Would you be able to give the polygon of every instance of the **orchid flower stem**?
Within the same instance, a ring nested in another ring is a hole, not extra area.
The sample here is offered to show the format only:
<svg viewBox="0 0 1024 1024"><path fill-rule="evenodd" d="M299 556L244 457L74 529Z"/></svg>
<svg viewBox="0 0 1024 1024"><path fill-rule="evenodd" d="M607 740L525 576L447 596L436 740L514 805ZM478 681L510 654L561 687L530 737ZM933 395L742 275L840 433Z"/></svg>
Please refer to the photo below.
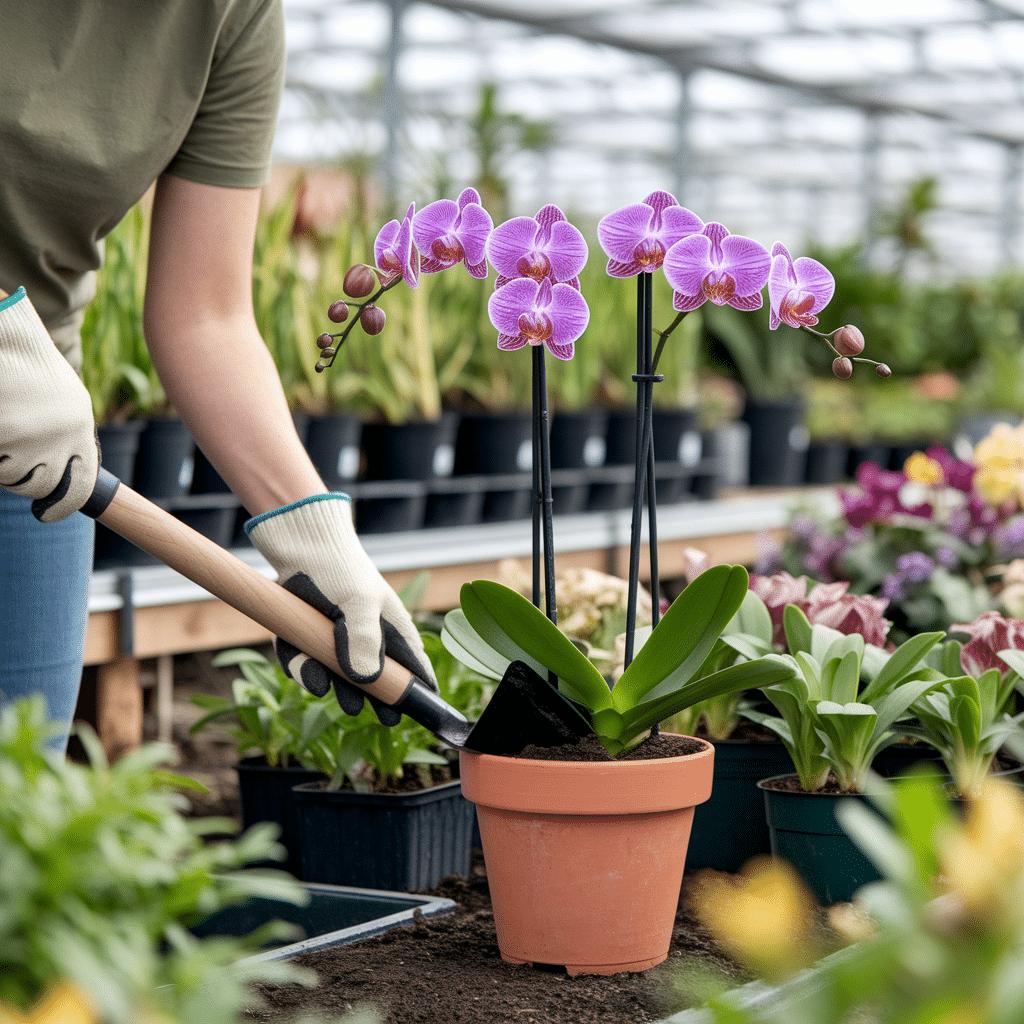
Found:
<svg viewBox="0 0 1024 1024"><path fill-rule="evenodd" d="M360 302L346 300L348 305L356 310L342 331L329 335L338 341L335 347L335 355L331 356L328 361L319 360L315 368L318 373L332 366L342 346L354 327L359 321L359 313L368 306L373 305L384 293L403 281L403 278L399 275L377 289L372 295Z"/></svg>
<svg viewBox="0 0 1024 1024"><path fill-rule="evenodd" d="M541 608L541 519L542 509L541 464L541 423L539 413L541 403L538 392L539 376L536 371L536 350L533 354L532 391L532 491L533 495L532 510L532 603L536 608Z"/></svg>
<svg viewBox="0 0 1024 1024"><path fill-rule="evenodd" d="M551 462L550 456L549 415L547 401L545 350L543 345L533 346L534 397L537 401L534 412L534 417L539 436L540 460L540 488L536 499L540 507L543 533L545 600L545 612L550 621L557 624L552 511Z"/></svg>
<svg viewBox="0 0 1024 1024"><path fill-rule="evenodd" d="M678 312L672 323L666 329L657 332L659 339L650 368L648 372L652 373L656 373L665 344L670 336L686 316L688 311Z"/></svg>

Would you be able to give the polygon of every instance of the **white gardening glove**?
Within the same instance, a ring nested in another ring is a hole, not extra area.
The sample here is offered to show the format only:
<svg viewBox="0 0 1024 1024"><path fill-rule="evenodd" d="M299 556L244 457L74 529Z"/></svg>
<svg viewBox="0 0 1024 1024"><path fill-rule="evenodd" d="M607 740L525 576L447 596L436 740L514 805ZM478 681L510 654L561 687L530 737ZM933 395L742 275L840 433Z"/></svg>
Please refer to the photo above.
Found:
<svg viewBox="0 0 1024 1024"><path fill-rule="evenodd" d="M309 498L250 519L244 529L252 542L279 574L279 583L334 621L335 647L339 665L351 679L369 683L376 679L383 669L385 653L411 671L434 691L438 689L418 631L401 600L376 569L354 531L350 498L338 492ZM333 684L339 705L348 714L357 715L363 707L364 693L279 637L274 646L282 669L316 695L323 696ZM395 726L402 716L370 696L380 722Z"/></svg>
<svg viewBox="0 0 1024 1024"><path fill-rule="evenodd" d="M90 396L79 377L57 349L22 287L0 302L0 487L33 499L32 512L43 522L55 522L68 516L86 504L94 487L101 462Z"/></svg>

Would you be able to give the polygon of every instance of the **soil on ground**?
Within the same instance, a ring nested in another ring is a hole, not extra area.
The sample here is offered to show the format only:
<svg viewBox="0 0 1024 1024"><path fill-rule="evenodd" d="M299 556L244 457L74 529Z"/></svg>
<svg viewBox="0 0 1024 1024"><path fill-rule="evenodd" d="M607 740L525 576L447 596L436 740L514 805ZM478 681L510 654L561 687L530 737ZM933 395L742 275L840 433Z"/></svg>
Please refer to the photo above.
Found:
<svg viewBox="0 0 1024 1024"><path fill-rule="evenodd" d="M747 980L694 917L690 905L695 887L693 880L685 881L667 961L647 971L603 976L569 977L563 967L511 965L500 959L482 859L476 856L471 877L451 876L430 892L456 901L456 911L448 917L424 919L374 938L297 957L294 962L315 972L321 984L312 990L298 985L258 986L265 1007L248 1012L246 1019L265 1024L285 1024L313 1011L338 1015L361 1006L372 1005L386 1024L647 1024L704 1001L712 978L724 979L729 986Z"/></svg>

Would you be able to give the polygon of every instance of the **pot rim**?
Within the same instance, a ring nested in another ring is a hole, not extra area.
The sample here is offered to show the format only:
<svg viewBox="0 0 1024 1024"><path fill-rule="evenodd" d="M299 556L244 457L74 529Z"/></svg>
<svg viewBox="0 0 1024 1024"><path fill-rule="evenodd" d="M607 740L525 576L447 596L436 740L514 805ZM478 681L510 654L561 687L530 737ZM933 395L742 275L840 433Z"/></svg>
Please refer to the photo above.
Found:
<svg viewBox="0 0 1024 1024"><path fill-rule="evenodd" d="M481 806L530 814L579 815L611 815L656 813L694 806L709 799L713 777L714 747L708 740L699 739L702 749L686 755L664 758L621 761L555 761L481 754L463 749L460 753L460 774L463 792L467 799Z"/></svg>

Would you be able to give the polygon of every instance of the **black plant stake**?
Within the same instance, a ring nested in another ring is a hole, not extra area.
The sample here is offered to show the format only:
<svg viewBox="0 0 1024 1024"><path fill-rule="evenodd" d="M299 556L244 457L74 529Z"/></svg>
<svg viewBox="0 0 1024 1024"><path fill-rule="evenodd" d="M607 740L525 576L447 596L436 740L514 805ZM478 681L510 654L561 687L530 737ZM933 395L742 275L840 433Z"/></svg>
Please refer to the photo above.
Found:
<svg viewBox="0 0 1024 1024"><path fill-rule="evenodd" d="M533 346L532 380L533 398L533 484L535 498L533 514L533 603L539 608L541 534L543 534L545 613L553 623L557 623L553 535L549 415L547 401L545 350L543 345Z"/></svg>
<svg viewBox="0 0 1024 1024"><path fill-rule="evenodd" d="M633 658L638 589L642 517L645 489L648 501L652 599L654 603L653 623L657 625L659 592L657 566L656 495L652 430L653 416L653 384L665 378L652 371L652 281L650 273L641 272L637 279L637 373L632 376L637 385L634 498L631 534L624 665L629 666Z"/></svg>

